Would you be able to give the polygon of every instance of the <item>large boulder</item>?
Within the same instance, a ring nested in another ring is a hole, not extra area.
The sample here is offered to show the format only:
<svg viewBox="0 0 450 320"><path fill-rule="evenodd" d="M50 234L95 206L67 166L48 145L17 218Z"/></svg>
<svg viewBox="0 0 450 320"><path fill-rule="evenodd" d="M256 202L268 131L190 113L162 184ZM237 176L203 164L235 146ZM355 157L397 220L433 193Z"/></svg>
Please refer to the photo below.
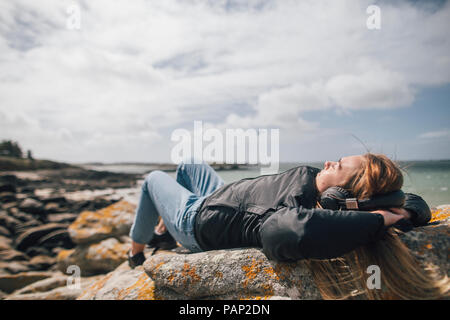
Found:
<svg viewBox="0 0 450 320"><path fill-rule="evenodd" d="M322 299L320 294L305 263L301 261L294 263L282 263L268 260L260 249L252 248L217 250L192 254L165 252L149 256L143 266L132 270L124 263L118 268L96 282L80 295L79 299ZM438 267L442 274L449 274L448 256L449 252L449 207L433 211L433 219L428 226L416 228L412 231L400 235L401 238L419 260L425 264Z"/></svg>
<svg viewBox="0 0 450 320"><path fill-rule="evenodd" d="M107 207L96 211L83 211L78 217L68 228L70 236L75 243L80 244L93 243L112 237L119 237L128 234L134 219L135 205L125 201L120 201Z"/></svg>
<svg viewBox="0 0 450 320"><path fill-rule="evenodd" d="M185 255L163 254L153 256L145 261L144 268L149 277L154 280L158 295L168 299L253 299L277 297L283 297L293 299L320 299L320 294L313 281L311 274L302 262L294 263L281 263L268 260L260 249L252 248L245 249L217 250Z"/></svg>

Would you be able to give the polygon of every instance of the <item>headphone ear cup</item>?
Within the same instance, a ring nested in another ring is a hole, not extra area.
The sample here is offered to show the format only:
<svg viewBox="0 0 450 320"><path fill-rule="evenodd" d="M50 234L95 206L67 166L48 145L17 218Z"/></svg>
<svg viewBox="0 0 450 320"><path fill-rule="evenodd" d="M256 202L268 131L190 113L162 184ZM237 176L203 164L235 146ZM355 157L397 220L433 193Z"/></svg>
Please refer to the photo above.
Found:
<svg viewBox="0 0 450 320"><path fill-rule="evenodd" d="M331 187L326 190L322 193L321 198L319 202L322 208L326 209L337 210L346 209L345 204L345 199L352 197L352 194L347 190L341 187Z"/></svg>

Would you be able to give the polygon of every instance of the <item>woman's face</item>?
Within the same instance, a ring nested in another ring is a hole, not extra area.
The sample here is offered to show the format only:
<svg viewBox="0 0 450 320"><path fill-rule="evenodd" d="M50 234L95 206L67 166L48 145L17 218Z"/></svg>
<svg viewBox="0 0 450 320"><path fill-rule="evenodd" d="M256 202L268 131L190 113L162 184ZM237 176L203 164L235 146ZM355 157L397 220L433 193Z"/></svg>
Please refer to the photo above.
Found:
<svg viewBox="0 0 450 320"><path fill-rule="evenodd" d="M363 155L353 155L355 156L342 157L338 162L332 161L326 161L324 165L324 169L320 171L316 177L316 184L319 194L331 187L338 186L343 186L353 174L357 170L362 167L363 161Z"/></svg>

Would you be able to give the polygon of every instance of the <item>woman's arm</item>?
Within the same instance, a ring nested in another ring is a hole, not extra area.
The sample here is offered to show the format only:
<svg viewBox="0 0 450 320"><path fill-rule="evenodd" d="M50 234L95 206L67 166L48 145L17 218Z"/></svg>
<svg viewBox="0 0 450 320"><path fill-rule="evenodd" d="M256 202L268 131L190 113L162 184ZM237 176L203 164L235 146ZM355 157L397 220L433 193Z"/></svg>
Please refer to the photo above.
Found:
<svg viewBox="0 0 450 320"><path fill-rule="evenodd" d="M376 212L380 214L358 211L336 211L324 209L310 209L290 207L283 207L266 219L260 229L260 235L264 253L271 259L282 261L295 261L308 258L325 259L338 257L362 245L368 244L377 240L383 236L388 226L403 218L386 211Z"/></svg>

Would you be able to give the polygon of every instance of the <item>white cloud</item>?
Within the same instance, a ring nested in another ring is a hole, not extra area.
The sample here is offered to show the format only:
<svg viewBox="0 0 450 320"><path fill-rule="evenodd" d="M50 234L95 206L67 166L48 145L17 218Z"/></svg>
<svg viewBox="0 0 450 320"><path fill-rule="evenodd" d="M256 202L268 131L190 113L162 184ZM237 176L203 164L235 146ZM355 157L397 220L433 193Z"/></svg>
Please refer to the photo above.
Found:
<svg viewBox="0 0 450 320"><path fill-rule="evenodd" d="M328 82L326 86L326 92L335 103L338 106L344 109L381 109L394 108L408 106L413 102L414 98L413 92L403 77L398 73L380 68L374 68L368 67L360 74L343 74L332 77Z"/></svg>
<svg viewBox="0 0 450 320"><path fill-rule="evenodd" d="M432 131L423 133L419 135L419 138L429 139L446 138L450 138L450 129L442 129L444 130Z"/></svg>
<svg viewBox="0 0 450 320"><path fill-rule="evenodd" d="M170 159L168 130L204 119L220 127L285 127L286 142L300 133L325 132L318 122L305 120L304 113L313 110L332 112L336 110L383 109L406 107L414 100L415 87L445 84L450 82L450 41L447 33L450 14L450 4L435 12L426 11L405 2L394 6L381 2L382 18L381 30L371 31L366 28L366 9L371 1L247 1L143 1L117 1L113 4L106 0L72 2L47 0L36 2L20 0L0 3L0 112L12 122L27 119L26 129L20 130L10 125L1 128L0 138L14 138L33 149L35 155L58 159L97 160L112 160L161 161ZM66 29L67 7L79 2L81 11L81 30Z"/></svg>

